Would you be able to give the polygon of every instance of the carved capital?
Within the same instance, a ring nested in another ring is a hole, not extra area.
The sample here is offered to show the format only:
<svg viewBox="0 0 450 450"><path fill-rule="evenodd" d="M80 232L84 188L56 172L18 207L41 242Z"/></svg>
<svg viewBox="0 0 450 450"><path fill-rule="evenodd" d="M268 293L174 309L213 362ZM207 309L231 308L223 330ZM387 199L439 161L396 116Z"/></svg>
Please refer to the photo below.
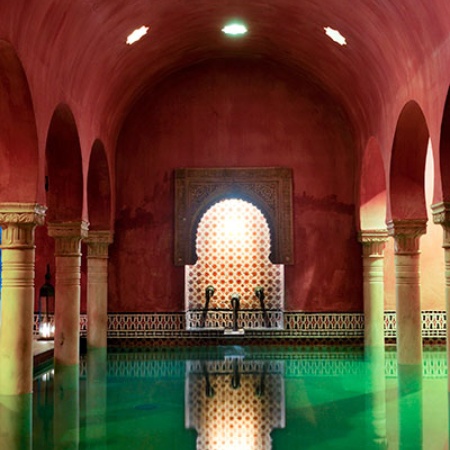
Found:
<svg viewBox="0 0 450 450"><path fill-rule="evenodd" d="M94 231L89 231L88 236L83 240L87 245L88 254L87 255L88 258L108 258L108 249L109 245L113 242L113 233L108 230L92 230Z"/></svg>
<svg viewBox="0 0 450 450"><path fill-rule="evenodd" d="M74 222L50 223L48 225L48 234L55 239L55 256L81 256L81 240L87 236L88 232L88 223L84 221Z"/></svg>
<svg viewBox="0 0 450 450"><path fill-rule="evenodd" d="M38 204L30 203L0 203L0 223L3 229L2 238L2 244L1 248L6 249L30 249L34 248L34 232L36 225L44 225L46 207Z"/></svg>
<svg viewBox="0 0 450 450"><path fill-rule="evenodd" d="M414 255L419 253L420 237L426 233L426 225L427 219L407 219L403 220L392 220L387 223L388 234L394 237L395 241L395 254L400 255Z"/></svg>
<svg viewBox="0 0 450 450"><path fill-rule="evenodd" d="M359 234L359 241L362 245L362 249L363 257L383 257L385 245L388 239L388 231L385 229L380 229L376 230L362 230Z"/></svg>
<svg viewBox="0 0 450 450"><path fill-rule="evenodd" d="M450 202L441 202L431 206L433 218L433 223L442 225L443 231L443 248L450 248Z"/></svg>
<svg viewBox="0 0 450 450"><path fill-rule="evenodd" d="M45 206L33 203L0 203L0 224L22 224L43 225L45 220L45 213L47 208Z"/></svg>

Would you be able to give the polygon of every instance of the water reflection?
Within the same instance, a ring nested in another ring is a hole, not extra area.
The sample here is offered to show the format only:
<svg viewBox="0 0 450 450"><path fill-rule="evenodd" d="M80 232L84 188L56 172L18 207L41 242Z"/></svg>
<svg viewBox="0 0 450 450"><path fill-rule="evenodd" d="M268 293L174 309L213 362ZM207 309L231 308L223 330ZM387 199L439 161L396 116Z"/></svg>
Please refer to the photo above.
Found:
<svg viewBox="0 0 450 450"><path fill-rule="evenodd" d="M32 394L9 396L0 396L0 449L17 450L27 450L32 448Z"/></svg>
<svg viewBox="0 0 450 450"><path fill-rule="evenodd" d="M388 448L386 416L386 389L385 366L385 352L384 348L376 348L370 349L366 348L365 358L367 363L367 381L366 410L368 411L366 447L372 449L378 449L383 450Z"/></svg>
<svg viewBox="0 0 450 450"><path fill-rule="evenodd" d="M446 366L438 352L426 356L423 367L397 365L394 353L333 351L259 350L234 348L200 349L182 352L120 353L90 352L78 368L49 372L36 380L33 402L9 403L0 399L0 449L109 449L147 448L190 450L248 449L255 450L318 449L447 449L449 427ZM33 431L33 442L31 446L31 427ZM30 417L32 407L33 424Z"/></svg>
<svg viewBox="0 0 450 450"><path fill-rule="evenodd" d="M414 365L402 365L398 364L398 383L399 405L398 411L399 421L399 433L400 449L423 449L423 418L422 395L422 366Z"/></svg>
<svg viewBox="0 0 450 450"><path fill-rule="evenodd" d="M186 428L194 428L197 432L197 450L219 450L227 448L247 450L255 449L268 450L272 448L270 432L275 428L283 428L285 424L284 369L284 361L247 361L236 354L217 361L188 361L186 375Z"/></svg>
<svg viewBox="0 0 450 450"><path fill-rule="evenodd" d="M53 448L58 450L61 449L73 449L75 450L79 448L79 417L80 413L79 388L79 365L67 366L62 366L56 365L54 373L54 390L53 394L54 406L53 433Z"/></svg>

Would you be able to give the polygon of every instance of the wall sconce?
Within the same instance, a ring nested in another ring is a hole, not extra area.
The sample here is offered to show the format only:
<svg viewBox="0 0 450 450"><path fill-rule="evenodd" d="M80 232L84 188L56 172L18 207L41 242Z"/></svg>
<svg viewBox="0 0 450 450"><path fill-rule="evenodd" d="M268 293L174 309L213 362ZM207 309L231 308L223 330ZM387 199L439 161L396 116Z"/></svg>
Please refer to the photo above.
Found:
<svg viewBox="0 0 450 450"><path fill-rule="evenodd" d="M45 277L45 282L40 289L39 294L38 312L39 334L39 339L52 339L54 336L55 327L54 322L50 319L49 314L54 314L55 304L55 291L54 287L50 282L51 279L50 266L51 265L47 264L47 271Z"/></svg>

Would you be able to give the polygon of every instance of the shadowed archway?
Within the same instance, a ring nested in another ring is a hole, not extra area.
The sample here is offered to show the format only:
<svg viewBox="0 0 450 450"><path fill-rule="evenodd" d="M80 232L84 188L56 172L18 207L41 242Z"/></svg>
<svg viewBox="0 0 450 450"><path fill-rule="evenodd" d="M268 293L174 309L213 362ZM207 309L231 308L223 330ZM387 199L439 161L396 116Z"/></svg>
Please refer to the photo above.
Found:
<svg viewBox="0 0 450 450"><path fill-rule="evenodd" d="M400 114L397 124L393 145L390 170L389 205L388 218L395 220L427 219L424 187L425 165L429 133L425 118L421 109L415 101L410 101L404 107Z"/></svg>
<svg viewBox="0 0 450 450"><path fill-rule="evenodd" d="M93 145L90 158L88 176L88 206L90 230L107 230L110 228L111 214L111 188L108 162L103 144L100 140L96 140Z"/></svg>
<svg viewBox="0 0 450 450"><path fill-rule="evenodd" d="M46 183L48 211L47 216L49 222L64 222L81 220L82 213L83 191L82 158L78 133L74 117L69 107L62 104L57 107L53 115L49 128L46 151L47 161L47 172Z"/></svg>
<svg viewBox="0 0 450 450"><path fill-rule="evenodd" d="M368 141L364 155L361 171L360 194L360 230L385 229L386 209L386 180L384 167L379 143L375 137L371 137Z"/></svg>

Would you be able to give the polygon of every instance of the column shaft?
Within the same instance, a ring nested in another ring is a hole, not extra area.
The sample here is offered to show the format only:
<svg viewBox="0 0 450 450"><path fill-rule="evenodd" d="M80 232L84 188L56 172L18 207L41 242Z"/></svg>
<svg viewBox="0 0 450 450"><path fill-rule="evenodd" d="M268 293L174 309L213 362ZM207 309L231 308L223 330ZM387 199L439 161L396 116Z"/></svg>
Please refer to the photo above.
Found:
<svg viewBox="0 0 450 450"><path fill-rule="evenodd" d="M48 224L49 235L55 239L56 248L55 253L56 270L55 291L55 324L54 355L56 364L70 365L79 364L79 339L80 317L80 296L81 292L80 283L81 274L80 270L81 262L81 240L87 233L87 225L83 222Z"/></svg>
<svg viewBox="0 0 450 450"><path fill-rule="evenodd" d="M365 348L384 348L384 249L387 238L387 230L372 230L370 231L362 231L360 235L360 240L363 246L363 284L364 306L365 332Z"/></svg>
<svg viewBox="0 0 450 450"><path fill-rule="evenodd" d="M447 320L446 333L447 355L447 360L450 361L450 327L448 323L448 319L450 316L450 203L446 202L442 202L432 206L433 216L433 222L442 226L443 230L443 243L445 263L445 288L446 310ZM450 393L450 375L448 381L448 390Z"/></svg>
<svg viewBox="0 0 450 450"><path fill-rule="evenodd" d="M35 266L34 231L37 224L43 224L45 209L39 205L27 204L0 204L0 222L3 228L2 243L2 276L3 280L0 337L0 395L18 395L32 392L32 380L33 362L32 357L34 290Z"/></svg>
<svg viewBox="0 0 450 450"><path fill-rule="evenodd" d="M108 275L108 246L113 241L109 231L90 231L87 239L85 239L88 249L88 271L87 304L88 326L87 336L88 346L91 348L105 348L107 345L107 319Z"/></svg>
<svg viewBox="0 0 450 450"><path fill-rule="evenodd" d="M401 364L420 364L422 361L422 323L420 289L419 260L419 255L399 255L395 255L396 277L396 310L397 332L397 342L398 362Z"/></svg>
<svg viewBox="0 0 450 450"><path fill-rule="evenodd" d="M388 228L390 235L394 237L395 241L396 298L397 344L397 360L399 365L408 364L418 365L422 363L422 324L419 263L420 259L419 245L420 237L426 230L426 220L400 220L388 222Z"/></svg>
<svg viewBox="0 0 450 450"><path fill-rule="evenodd" d="M450 246L445 248L444 252L445 262L445 290L446 308L447 318L449 317L450 311ZM447 320L446 334L447 350L447 356L450 356L450 327ZM447 360L450 361L450 359Z"/></svg>

